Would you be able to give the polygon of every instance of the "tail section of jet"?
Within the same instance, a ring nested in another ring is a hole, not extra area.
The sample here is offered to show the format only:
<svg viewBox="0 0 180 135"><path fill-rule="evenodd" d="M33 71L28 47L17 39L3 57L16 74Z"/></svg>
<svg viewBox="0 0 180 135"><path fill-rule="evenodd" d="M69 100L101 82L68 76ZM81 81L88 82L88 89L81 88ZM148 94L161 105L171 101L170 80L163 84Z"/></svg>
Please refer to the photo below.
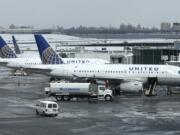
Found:
<svg viewBox="0 0 180 135"><path fill-rule="evenodd" d="M55 51L51 48L47 41L46 41L42 35L34 35L38 49L41 59L43 64L62 64L64 63L60 57L61 56L57 55Z"/></svg>
<svg viewBox="0 0 180 135"><path fill-rule="evenodd" d="M21 54L21 52L18 45L17 44L16 40L14 36L12 36L12 40L14 45L16 55L17 54Z"/></svg>
<svg viewBox="0 0 180 135"><path fill-rule="evenodd" d="M17 58L16 54L12 51L12 50L7 44L1 36L0 37L0 57L5 58Z"/></svg>

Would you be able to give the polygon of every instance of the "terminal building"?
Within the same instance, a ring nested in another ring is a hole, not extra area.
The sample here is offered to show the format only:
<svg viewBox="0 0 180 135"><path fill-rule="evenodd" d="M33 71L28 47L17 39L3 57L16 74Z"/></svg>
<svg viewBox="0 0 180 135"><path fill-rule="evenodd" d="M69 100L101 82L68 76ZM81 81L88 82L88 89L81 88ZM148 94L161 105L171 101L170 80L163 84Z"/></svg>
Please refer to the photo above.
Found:
<svg viewBox="0 0 180 135"><path fill-rule="evenodd" d="M67 56L67 57L86 58L95 58L104 59L110 61L110 63L119 64L117 63L128 64L162 64L166 62L164 61L176 60L179 55L179 49L175 48L174 41L176 40L158 39L139 39L141 40L129 39L120 40L116 39L118 40L101 41L95 42L89 42L86 44L82 44L77 42L76 41L74 45L71 41L71 44L65 43L59 46L60 47L75 47L76 52L66 52Z"/></svg>
<svg viewBox="0 0 180 135"><path fill-rule="evenodd" d="M180 50L178 50L175 48L133 48L133 64L164 64L168 61L175 61L179 60L179 58Z"/></svg>
<svg viewBox="0 0 180 135"><path fill-rule="evenodd" d="M119 64L117 63L126 64L164 64L168 62L166 61L179 61L180 51L180 43L178 42L174 42L173 46L172 44L164 46L162 44L159 46L154 44L153 46L145 46L147 45L141 46L121 46L117 47L106 46L108 47L102 46L98 48L98 46L94 47L92 46L88 48L89 47L81 47L79 46L74 49L74 51L66 52L67 56L73 58L73 57L80 58L95 58L104 59L110 61L110 63Z"/></svg>

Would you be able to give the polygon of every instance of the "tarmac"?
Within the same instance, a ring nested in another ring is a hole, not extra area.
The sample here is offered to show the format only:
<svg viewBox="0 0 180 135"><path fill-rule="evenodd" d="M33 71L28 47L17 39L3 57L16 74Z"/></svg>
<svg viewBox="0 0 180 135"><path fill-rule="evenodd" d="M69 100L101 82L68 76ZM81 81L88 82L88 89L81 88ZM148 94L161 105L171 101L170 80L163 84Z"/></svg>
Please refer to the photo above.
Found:
<svg viewBox="0 0 180 135"><path fill-rule="evenodd" d="M123 95L115 97L112 102L105 102L101 101L97 103L89 103L85 100L79 101L62 102L58 102L60 109L60 114L56 117L49 117L37 116L35 112L34 108L36 101L42 99L55 100L54 98L50 98L45 95L44 91L44 87L48 85L49 77L35 75L25 76L11 76L8 71L6 75L5 72L0 72L0 135L62 135L132 135L152 135L156 134L165 135L180 135L180 95L147 97L140 95Z"/></svg>

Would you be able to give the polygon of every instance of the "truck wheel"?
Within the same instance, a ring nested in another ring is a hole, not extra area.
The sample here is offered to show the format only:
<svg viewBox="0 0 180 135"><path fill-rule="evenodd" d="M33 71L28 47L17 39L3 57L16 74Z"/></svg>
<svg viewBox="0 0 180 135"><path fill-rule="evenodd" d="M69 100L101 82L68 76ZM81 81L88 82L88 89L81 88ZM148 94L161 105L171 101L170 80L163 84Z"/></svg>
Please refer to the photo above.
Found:
<svg viewBox="0 0 180 135"><path fill-rule="evenodd" d="M36 110L36 115L39 115L39 113L37 109Z"/></svg>
<svg viewBox="0 0 180 135"><path fill-rule="evenodd" d="M55 97L57 101L62 101L63 99L63 97L61 96L57 96Z"/></svg>
<svg viewBox="0 0 180 135"><path fill-rule="evenodd" d="M105 101L111 101L112 99L113 98L109 95L106 95L105 97Z"/></svg>
<svg viewBox="0 0 180 135"><path fill-rule="evenodd" d="M68 96L64 96L64 101L69 101L70 99L70 97Z"/></svg>
<svg viewBox="0 0 180 135"><path fill-rule="evenodd" d="M49 81L51 82L56 80L56 78L55 77L51 77Z"/></svg>
<svg viewBox="0 0 180 135"><path fill-rule="evenodd" d="M54 114L54 117L57 117L58 115L59 114Z"/></svg>

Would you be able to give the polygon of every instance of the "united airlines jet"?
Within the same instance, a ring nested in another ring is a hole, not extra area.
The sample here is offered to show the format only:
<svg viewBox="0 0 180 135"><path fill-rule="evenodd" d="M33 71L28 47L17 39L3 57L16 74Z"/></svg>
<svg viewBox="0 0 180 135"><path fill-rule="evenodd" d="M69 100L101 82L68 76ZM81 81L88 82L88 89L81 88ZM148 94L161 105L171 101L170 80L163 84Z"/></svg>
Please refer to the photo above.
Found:
<svg viewBox="0 0 180 135"><path fill-rule="evenodd" d="M43 42L44 40L41 35L35 35L35 37L42 62L45 65L40 65L32 66L26 70L32 71L34 72L48 75L58 77L65 79L81 78L92 79L109 80L112 82L117 82L120 87L121 90L128 91L138 91L144 89L142 88L147 88L151 91L155 88L157 84L162 85L172 85L176 86L180 84L180 68L175 66L165 65L149 65L121 64L93 64L89 65L85 64L84 65L72 64L63 64L62 59L57 56L57 55L49 45L47 42Z"/></svg>
<svg viewBox="0 0 180 135"><path fill-rule="evenodd" d="M39 57L31 58L18 58L16 55L7 44L3 39L4 38L0 37L0 57L4 58L2 59L0 59L0 65L6 66L10 68L20 69L29 67L29 66L33 65L37 65L42 64L41 59ZM68 64L73 64L71 63L78 64L105 64L110 63L106 60L101 59L85 58L62 58L62 62ZM20 49L19 51L18 46L14 37L13 36L13 41L15 48L16 52L20 52ZM37 43L42 42L47 44L47 42L44 38ZM52 53L55 54L55 52ZM60 59L59 55L58 56Z"/></svg>

